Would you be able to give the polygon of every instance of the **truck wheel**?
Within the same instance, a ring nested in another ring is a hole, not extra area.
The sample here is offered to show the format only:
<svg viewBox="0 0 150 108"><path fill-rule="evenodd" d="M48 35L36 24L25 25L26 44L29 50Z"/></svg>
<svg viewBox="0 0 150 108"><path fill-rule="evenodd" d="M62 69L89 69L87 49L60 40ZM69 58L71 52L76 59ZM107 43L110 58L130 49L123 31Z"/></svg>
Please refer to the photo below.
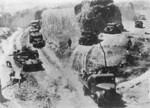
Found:
<svg viewBox="0 0 150 108"><path fill-rule="evenodd" d="M86 97L89 93L88 89L84 86L83 87L84 94Z"/></svg>

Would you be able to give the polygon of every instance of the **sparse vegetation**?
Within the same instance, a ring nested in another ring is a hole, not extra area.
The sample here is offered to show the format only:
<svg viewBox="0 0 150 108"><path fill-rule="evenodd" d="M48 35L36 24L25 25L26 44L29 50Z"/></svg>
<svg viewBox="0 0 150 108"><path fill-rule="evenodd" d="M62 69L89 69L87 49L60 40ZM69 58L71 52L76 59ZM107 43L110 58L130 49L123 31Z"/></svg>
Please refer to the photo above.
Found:
<svg viewBox="0 0 150 108"><path fill-rule="evenodd" d="M72 9L68 8L70 9L64 9L66 10L62 9L57 10L53 9L49 9L44 11L42 17L42 22L43 22L42 26L43 26L42 28L44 36L51 38L51 39L56 38L57 38L57 35L62 34L67 31L74 29L76 29L76 22L74 14Z"/></svg>
<svg viewBox="0 0 150 108"><path fill-rule="evenodd" d="M62 60L65 59L69 58L71 56L72 52L72 50L70 49L68 49L68 45L67 42L59 42L59 46L56 51L57 52L55 52L57 57Z"/></svg>

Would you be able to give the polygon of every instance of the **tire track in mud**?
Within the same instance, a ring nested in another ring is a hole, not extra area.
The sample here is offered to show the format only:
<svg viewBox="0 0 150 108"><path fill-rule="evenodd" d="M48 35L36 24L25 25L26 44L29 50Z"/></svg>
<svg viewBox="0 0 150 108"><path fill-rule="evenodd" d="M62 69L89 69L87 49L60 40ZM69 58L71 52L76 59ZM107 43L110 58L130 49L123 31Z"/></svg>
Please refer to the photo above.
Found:
<svg viewBox="0 0 150 108"><path fill-rule="evenodd" d="M27 40L28 38L28 35L26 35L26 32L23 36L24 31L22 30L16 32L15 33L11 38L11 42L10 42L12 53L14 49L15 50L20 49L20 47L24 45L28 45L29 44ZM54 67L55 66L52 66L51 62L47 62L47 59L44 59L45 62L46 60L46 64L43 64L47 66L45 67L50 67L45 71L44 71L49 78L55 77L55 75L54 74L50 77L49 77L51 73L52 72L48 72L51 71L54 73L54 72L52 71L56 70ZM16 72L20 72L21 71L16 69L18 69L16 65L15 65L13 60L10 60L14 63L12 63L13 67ZM59 75L56 75L56 77L59 77ZM22 40L22 38L25 39L26 39L26 40ZM42 84L41 86L43 87ZM19 107L20 108L23 106ZM41 72L43 72L42 70ZM18 105L20 105L19 103ZM23 41L25 42L22 42ZM42 59L43 61L43 58ZM46 91L46 88L45 89Z"/></svg>
<svg viewBox="0 0 150 108"><path fill-rule="evenodd" d="M60 71L58 67L55 63L51 61L50 56L47 55L43 50L44 49L39 49L32 47L34 50L38 50L39 54L39 59L43 62L43 66L45 70L41 71L37 71L39 72L35 75L34 76L38 81L39 85L43 88L43 90L49 91L47 90L55 88L53 89L55 89L54 92L53 92L49 94L49 92L47 95L53 95L57 96L58 94L58 97L60 93L56 93L60 90L58 89L64 87L64 85L56 85L58 84L54 85L56 84L53 85L53 83L63 83L58 81L60 80L61 82L61 77L62 79L60 72L58 71ZM30 44L28 40L29 36L30 35L24 35L23 37L24 39L22 43L24 44L22 45L28 45ZM59 101L56 97L51 97L52 103L52 107L56 107L56 106ZM44 76L44 80L43 78Z"/></svg>
<svg viewBox="0 0 150 108"><path fill-rule="evenodd" d="M70 88L72 92L68 95L70 95L68 98L64 97L63 97L64 99L61 99L60 106L62 107L61 103L65 103L63 102L67 100L66 99L68 99L67 103L70 102L71 102L73 108L97 108L97 104L95 104L93 100L89 97L85 97L83 94L82 85L78 80L77 77L76 72L69 68L63 68L62 64L60 64L58 58L55 59L53 56L54 55L49 54L52 52L48 51L51 49L44 47L46 48L38 49L38 51L40 55L40 59L41 59L43 63L43 67L45 68L44 74L45 73L47 74L49 78L57 79L60 75L61 77L62 75L63 79L67 79L67 81L69 85L69 90ZM25 45L29 45L28 41L27 40L29 35L25 35L20 39L24 38L23 39L20 43ZM82 100L83 101L78 101L78 100ZM88 105L87 103L88 101Z"/></svg>
<svg viewBox="0 0 150 108"><path fill-rule="evenodd" d="M13 68L16 73L15 77L18 78L16 77L20 76L20 70L15 64L13 58L8 56L8 55L13 53L13 51L17 49L19 46L20 48L20 39L22 35L23 29L20 29L18 30L11 35L7 40L4 40L3 44L2 42L2 46L4 50L4 58L3 56L4 62L3 60L4 64L3 62L4 65L6 60L11 61ZM7 106L5 107L2 106L2 108L13 108L11 107L18 108L26 108L23 106L19 103L18 104L18 100L15 100L17 99L11 96L14 95L13 92L10 92L14 90L10 88L8 88L7 90L7 88L3 90L3 93L4 97L5 97L10 100L7 103L3 104ZM5 66L1 67L3 68L3 71L8 71L4 73L3 73L4 75L3 79L4 77L6 84L1 85L4 86L4 87L8 85L10 80L9 77L9 73L11 70Z"/></svg>

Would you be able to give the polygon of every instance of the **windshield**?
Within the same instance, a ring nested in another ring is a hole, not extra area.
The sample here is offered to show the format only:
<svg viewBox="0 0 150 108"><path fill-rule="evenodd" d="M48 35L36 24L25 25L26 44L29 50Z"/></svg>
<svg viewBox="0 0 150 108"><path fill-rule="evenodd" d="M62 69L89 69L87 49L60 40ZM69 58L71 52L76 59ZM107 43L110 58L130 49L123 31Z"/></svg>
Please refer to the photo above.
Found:
<svg viewBox="0 0 150 108"><path fill-rule="evenodd" d="M96 77L95 80L96 84L103 83L114 83L115 82L115 78L113 77Z"/></svg>

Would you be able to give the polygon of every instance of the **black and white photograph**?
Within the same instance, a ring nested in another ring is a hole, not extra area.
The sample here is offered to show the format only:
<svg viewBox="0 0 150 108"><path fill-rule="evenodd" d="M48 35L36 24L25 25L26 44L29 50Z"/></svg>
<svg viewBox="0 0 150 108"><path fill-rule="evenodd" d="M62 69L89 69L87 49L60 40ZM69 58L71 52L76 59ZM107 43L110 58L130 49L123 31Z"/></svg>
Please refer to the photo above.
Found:
<svg viewBox="0 0 150 108"><path fill-rule="evenodd" d="M0 108L150 108L150 0L0 0Z"/></svg>

